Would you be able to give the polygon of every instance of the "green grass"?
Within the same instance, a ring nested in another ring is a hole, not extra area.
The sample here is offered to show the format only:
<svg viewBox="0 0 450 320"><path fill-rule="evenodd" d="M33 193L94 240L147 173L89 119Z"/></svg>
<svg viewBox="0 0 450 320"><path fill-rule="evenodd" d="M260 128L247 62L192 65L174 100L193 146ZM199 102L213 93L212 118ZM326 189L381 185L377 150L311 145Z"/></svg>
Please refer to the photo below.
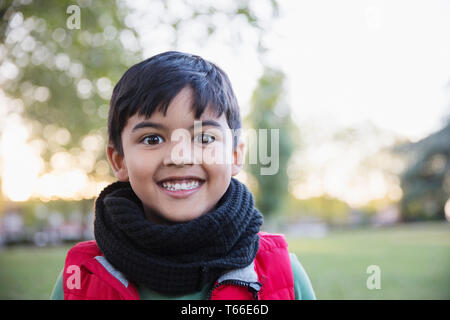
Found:
<svg viewBox="0 0 450 320"><path fill-rule="evenodd" d="M450 223L419 223L380 229L363 229L333 233L326 237L319 239L289 239L290 251L295 252L310 278L318 299L450 299ZM366 283L370 274L365 273L369 265L378 265L381 271L380 278L381 289L368 290Z"/></svg>
<svg viewBox="0 0 450 320"><path fill-rule="evenodd" d="M48 247L44 248L30 247L13 247L0 249L0 299L49 299L51 293L56 280L64 265L65 255L70 247Z"/></svg>
<svg viewBox="0 0 450 320"><path fill-rule="evenodd" d="M290 251L295 252L310 278L318 299L450 299L450 223L418 223L380 229L373 228L336 232L320 239L304 239L291 237L288 239ZM57 277L63 266L66 253L69 247L59 247L38 248L30 247L14 247L0 249L0 299L48 299ZM381 270L381 289L367 290L366 281L369 276L366 272L368 265L378 265Z"/></svg>

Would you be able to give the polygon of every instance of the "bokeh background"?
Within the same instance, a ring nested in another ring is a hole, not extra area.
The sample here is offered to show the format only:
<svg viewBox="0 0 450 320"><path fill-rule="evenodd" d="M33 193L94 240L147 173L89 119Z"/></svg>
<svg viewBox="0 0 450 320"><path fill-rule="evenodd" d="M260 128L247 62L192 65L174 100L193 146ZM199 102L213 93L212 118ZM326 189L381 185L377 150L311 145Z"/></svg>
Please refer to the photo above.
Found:
<svg viewBox="0 0 450 320"><path fill-rule="evenodd" d="M0 299L48 299L64 261L67 250L76 242L93 238L93 201L103 187L114 181L105 153L107 133L106 121L112 89L122 74L133 64L160 52L174 50L194 53L218 64L228 73L240 104L245 128L280 129L279 170L276 175L264 176L258 173L263 165L247 165L238 178L249 186L265 219L264 230L286 233L291 251L296 253L307 272L319 299L450 299L450 41L450 2L443 0L430 1L332 0L310 1L267 0L200 1L180 0L121 1L91 0L66 1L0 0ZM370 265L379 266L381 288L371 290L367 285Z"/></svg>

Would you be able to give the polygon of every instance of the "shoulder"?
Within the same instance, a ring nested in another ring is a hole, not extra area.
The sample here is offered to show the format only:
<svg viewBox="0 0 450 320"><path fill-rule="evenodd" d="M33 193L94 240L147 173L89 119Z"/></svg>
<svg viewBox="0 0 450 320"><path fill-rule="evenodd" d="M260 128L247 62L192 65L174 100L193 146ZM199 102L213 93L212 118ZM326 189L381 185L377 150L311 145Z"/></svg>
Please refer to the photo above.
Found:
<svg viewBox="0 0 450 320"><path fill-rule="evenodd" d="M296 255L296 254L288 252L288 244L283 234L261 232L257 234L260 236L260 248L257 257L257 262L259 263L259 267L268 273L272 268L273 263L277 265L276 274L271 275L278 278L282 274L284 274L285 281L284 282L293 284L295 295L295 299L300 300L312 300L316 299L310 280L305 270Z"/></svg>
<svg viewBox="0 0 450 320"><path fill-rule="evenodd" d="M293 253L289 253L292 270L294 281L294 287L296 300L315 300L316 298L314 291L312 287L311 282L305 270L295 254Z"/></svg>
<svg viewBox="0 0 450 320"><path fill-rule="evenodd" d="M63 271L62 282L64 297L67 300L91 299L100 300L135 299L138 297L136 289L125 278L125 277L108 262L98 247L96 242L92 240L79 243L70 249L67 254Z"/></svg>
<svg viewBox="0 0 450 320"><path fill-rule="evenodd" d="M259 237L259 248L256 257L255 261L260 268L264 269L271 268L272 265L276 264L284 270L290 270L290 266L289 253L287 247L287 243L283 234L277 234L262 232L258 233Z"/></svg>
<svg viewBox="0 0 450 320"><path fill-rule="evenodd" d="M255 259L255 269L258 275L258 279L262 286L260 293L259 293L262 300L273 300L291 300L295 299L294 290L294 283L289 254L286 241L284 235L261 232L257 234L260 236L259 249Z"/></svg>
<svg viewBox="0 0 450 320"><path fill-rule="evenodd" d="M287 248L288 244L287 243L284 235L282 234L271 233L263 232L259 232L258 234L260 238L259 245L260 245L260 249L264 250L268 250L278 248Z"/></svg>
<svg viewBox="0 0 450 320"><path fill-rule="evenodd" d="M53 288L50 298L52 300L64 300L63 283L63 270L61 270L58 277L56 282Z"/></svg>
<svg viewBox="0 0 450 320"><path fill-rule="evenodd" d="M69 251L71 253L78 253L90 255L100 253L100 251L95 240L90 240L88 241L80 242L73 246Z"/></svg>
<svg viewBox="0 0 450 320"><path fill-rule="evenodd" d="M76 262L80 263L82 261L102 254L100 250L97 245L95 240L89 240L91 241L86 241L78 243L70 249L67 253L66 259L66 263L74 264Z"/></svg>
<svg viewBox="0 0 450 320"><path fill-rule="evenodd" d="M72 274L73 270L72 267L75 266L81 267L85 262L98 255L101 253L95 241L91 240L78 243L69 249L66 256L64 268L61 271L54 286L51 296L52 300L64 300L64 285L67 281L68 277Z"/></svg>

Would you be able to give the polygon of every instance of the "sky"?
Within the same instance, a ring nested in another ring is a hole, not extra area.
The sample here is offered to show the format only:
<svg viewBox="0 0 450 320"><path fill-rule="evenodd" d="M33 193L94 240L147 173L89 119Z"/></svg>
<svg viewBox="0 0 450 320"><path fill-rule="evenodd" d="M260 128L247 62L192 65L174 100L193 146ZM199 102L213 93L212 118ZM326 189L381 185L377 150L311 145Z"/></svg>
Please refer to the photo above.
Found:
<svg viewBox="0 0 450 320"><path fill-rule="evenodd" d="M312 1L282 1L284 17L276 22L274 29L276 36L271 50L272 60L280 65L290 79L291 105L298 119L327 116L344 125L370 120L379 126L414 140L419 139L438 129L442 124L442 117L450 112L450 1Z"/></svg>
<svg viewBox="0 0 450 320"><path fill-rule="evenodd" d="M280 0L280 17L267 26L264 43L268 49L266 63L284 71L287 77L288 101L298 122L334 122L336 126L346 126L360 123L367 120L382 128L416 141L440 128L444 116L450 112L450 0L421 1L399 0L392 1L360 0L333 1L329 0L307 1ZM178 50L196 53L222 66L229 75L244 112L248 109L248 103L262 69L254 48L256 41L255 34L245 28L243 21L236 20L231 23L221 25L215 37L206 46L192 40L202 36L201 22L189 25L177 46ZM147 2L133 1L133 5L145 14L143 19L134 21L140 32L145 57L173 48L167 42L172 32L166 28L150 27L149 11L159 13L157 8L148 8ZM236 49L226 45L234 28L240 28L243 41ZM268 16L267 1L251 1L251 6L260 17ZM174 12L183 12L181 5Z"/></svg>

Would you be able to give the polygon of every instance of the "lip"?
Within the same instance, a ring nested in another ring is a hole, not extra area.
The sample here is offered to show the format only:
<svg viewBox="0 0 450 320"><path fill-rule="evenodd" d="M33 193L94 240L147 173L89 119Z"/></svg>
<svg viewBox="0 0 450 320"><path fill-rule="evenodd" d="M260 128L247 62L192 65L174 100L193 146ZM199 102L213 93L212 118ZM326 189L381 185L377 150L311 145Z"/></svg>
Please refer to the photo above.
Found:
<svg viewBox="0 0 450 320"><path fill-rule="evenodd" d="M194 178L199 180L202 182L196 188L187 190L178 190L174 191L166 189L167 188L162 187L162 182L166 181L167 180L172 180L173 178L169 179L165 179L160 182L157 183L158 187L166 194L174 198L179 199L183 199L187 198L193 194L200 190L204 184L206 182L202 179ZM187 177L183 177L184 179L188 179ZM190 179L195 179L191 177Z"/></svg>
<svg viewBox="0 0 450 320"><path fill-rule="evenodd" d="M201 181L203 183L205 180L196 176L171 176L169 177L168 177L158 181L158 184L160 184L166 181L175 180L184 180L193 179Z"/></svg>

